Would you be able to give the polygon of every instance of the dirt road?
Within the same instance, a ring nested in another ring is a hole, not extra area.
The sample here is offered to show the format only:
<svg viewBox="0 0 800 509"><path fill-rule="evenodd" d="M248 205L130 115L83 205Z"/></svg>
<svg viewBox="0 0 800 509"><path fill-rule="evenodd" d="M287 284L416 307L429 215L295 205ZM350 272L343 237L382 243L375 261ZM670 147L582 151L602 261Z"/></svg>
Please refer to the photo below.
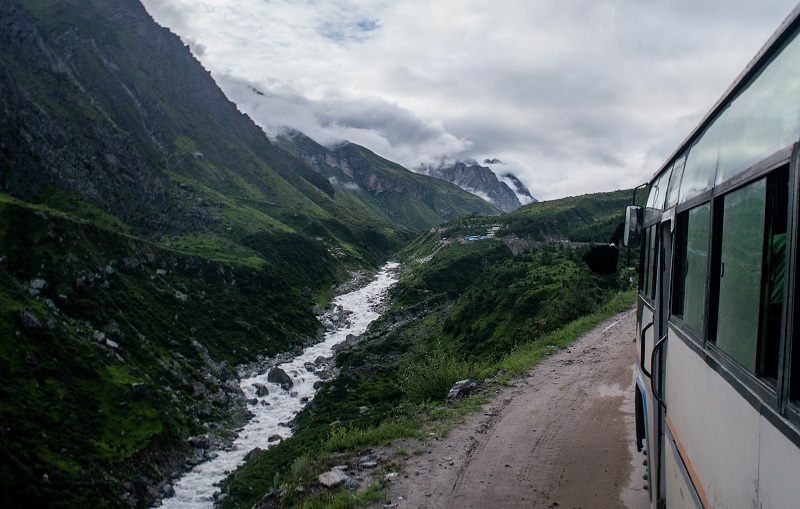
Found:
<svg viewBox="0 0 800 509"><path fill-rule="evenodd" d="M451 431L447 438L434 441L419 454L409 456L404 472L390 488L390 505L405 508L582 508L647 507L644 457L633 448L633 345L635 313L628 311L602 323L568 348L548 358L487 405L484 412L471 416L466 423Z"/></svg>

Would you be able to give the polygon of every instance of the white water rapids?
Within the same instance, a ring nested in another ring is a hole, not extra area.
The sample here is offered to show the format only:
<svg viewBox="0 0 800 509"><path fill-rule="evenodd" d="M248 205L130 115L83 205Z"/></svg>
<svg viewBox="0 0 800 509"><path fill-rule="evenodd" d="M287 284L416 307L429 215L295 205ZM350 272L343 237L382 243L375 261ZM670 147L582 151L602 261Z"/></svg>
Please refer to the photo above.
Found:
<svg viewBox="0 0 800 509"><path fill-rule="evenodd" d="M219 450L216 458L197 465L174 483L175 496L163 500L161 507L179 509L208 509L213 507L213 493L218 489L215 485L224 479L227 474L243 463L245 455L256 447L266 449L275 442L269 443L267 439L275 434L287 439L291 434L290 428L279 425L291 421L306 404L300 400L304 398L312 399L316 391L312 385L321 378L305 368L304 363L314 362L318 357L332 357L333 346L345 340L349 334L358 335L366 331L368 325L380 315L377 310L387 291L396 281L395 275L396 263L387 263L373 281L363 288L336 297L332 304L351 312L344 326L326 333L322 342L307 348L303 353L292 361L279 365L292 379L294 384L290 391L283 390L278 384L267 382L267 373L240 380L240 386L247 399L257 398L260 403L248 407L255 415L244 427L229 450ZM269 387L269 395L262 397L256 396L256 383ZM267 401L269 405L262 405L260 401Z"/></svg>

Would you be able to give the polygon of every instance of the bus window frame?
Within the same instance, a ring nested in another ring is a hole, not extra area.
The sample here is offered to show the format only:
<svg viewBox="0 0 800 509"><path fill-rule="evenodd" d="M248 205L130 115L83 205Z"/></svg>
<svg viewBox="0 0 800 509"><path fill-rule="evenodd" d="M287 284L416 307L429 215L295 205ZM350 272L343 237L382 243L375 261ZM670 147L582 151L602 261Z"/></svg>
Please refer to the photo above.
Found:
<svg viewBox="0 0 800 509"><path fill-rule="evenodd" d="M675 217L710 200L711 206L711 218L709 228L709 249L707 277L711 279L716 240L719 234L718 213L715 209L723 196L756 181L785 166L789 165L789 206L787 222L787 260L785 281L796 281L796 285L788 284L784 285L783 336L781 340L777 387L768 380L755 375L739 364L709 339L710 302L712 289L707 278L704 331L701 335L684 323L681 317L674 315L671 301L668 323L675 336L692 349L712 369L725 379L748 403L754 407L796 445L800 448L800 397L795 401L790 400L789 391L792 374L791 369L792 339L794 324L796 299L800 298L799 264L800 206L797 202L800 186L800 142L793 146L779 151L715 187L675 207ZM673 284L676 278L677 263L673 263ZM796 344L800 348L800 337Z"/></svg>

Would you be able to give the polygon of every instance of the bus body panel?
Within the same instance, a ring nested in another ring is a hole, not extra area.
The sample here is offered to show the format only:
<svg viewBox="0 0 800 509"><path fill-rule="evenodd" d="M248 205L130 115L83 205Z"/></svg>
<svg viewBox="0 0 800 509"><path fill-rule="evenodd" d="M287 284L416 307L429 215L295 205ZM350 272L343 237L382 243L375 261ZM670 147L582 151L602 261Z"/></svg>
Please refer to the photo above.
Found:
<svg viewBox="0 0 800 509"><path fill-rule="evenodd" d="M687 457L683 459L696 474L707 501L713 507L741 507L742 501L756 502L759 476L759 449L760 415L722 376L708 366L671 328L668 346L669 350L666 372L667 381L665 389L667 412L674 437L682 446Z"/></svg>
<svg viewBox="0 0 800 509"><path fill-rule="evenodd" d="M758 484L759 498L759 507L770 508L796 507L800 506L800 460L800 448L790 440L762 415L760 422L760 444L759 465L760 475Z"/></svg>
<svg viewBox="0 0 800 509"><path fill-rule="evenodd" d="M702 509L702 504L681 457L673 437L668 428L667 433L667 447L665 453L665 471L666 497L669 509Z"/></svg>

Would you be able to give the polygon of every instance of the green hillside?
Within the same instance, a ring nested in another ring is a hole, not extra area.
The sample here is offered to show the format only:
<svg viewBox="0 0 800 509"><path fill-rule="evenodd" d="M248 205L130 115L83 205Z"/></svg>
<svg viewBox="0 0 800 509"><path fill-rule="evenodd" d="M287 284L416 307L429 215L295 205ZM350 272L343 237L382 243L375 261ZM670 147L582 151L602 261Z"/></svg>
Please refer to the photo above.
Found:
<svg viewBox="0 0 800 509"><path fill-rule="evenodd" d="M392 309L381 317L358 342L339 351L336 361L342 372L316 395L313 406L298 415L295 437L253 457L225 482L225 508L250 507L270 491L272 503L290 507L356 507L379 501L368 489L362 499L344 489L331 492L319 489L314 477L334 465L352 463L375 446L384 446L395 437L425 437L429 432L424 423L431 419L445 419L461 408L442 402L455 381L470 378L481 381L519 372L560 346L564 346L594 320L633 305L633 273L626 268L621 255L617 273L605 276L593 274L581 259L593 243L563 244L539 239L580 238L589 224L602 229L593 235L605 244L613 234L633 193L629 191L615 191L532 204L514 212L494 217L461 218L438 226L418 236L402 250L403 276L391 291ZM495 227L499 227L494 238L466 240ZM508 234L510 224L526 225Z"/></svg>

